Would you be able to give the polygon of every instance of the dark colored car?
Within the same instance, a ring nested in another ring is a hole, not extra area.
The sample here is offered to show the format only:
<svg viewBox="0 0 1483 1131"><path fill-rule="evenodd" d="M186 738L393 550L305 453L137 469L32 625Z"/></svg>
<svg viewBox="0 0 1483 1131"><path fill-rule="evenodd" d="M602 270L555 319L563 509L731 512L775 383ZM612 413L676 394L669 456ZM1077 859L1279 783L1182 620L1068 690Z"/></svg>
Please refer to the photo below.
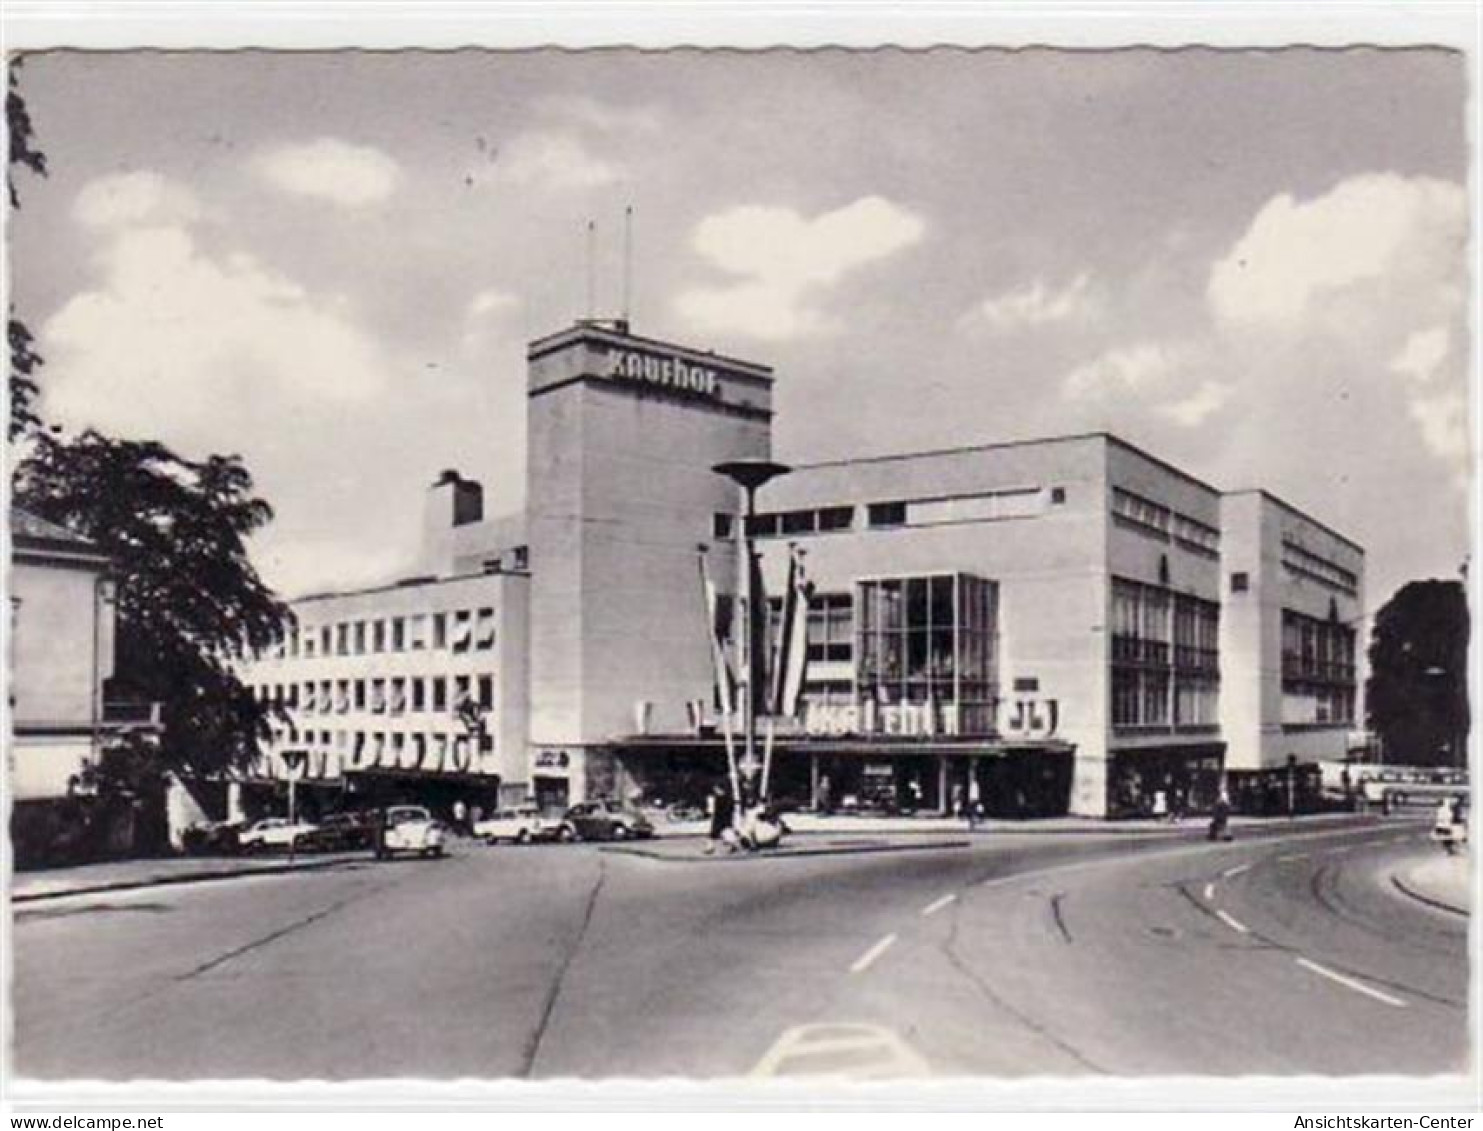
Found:
<svg viewBox="0 0 1483 1131"><path fill-rule="evenodd" d="M240 852L239 835L244 826L241 822L229 822L223 821L196 825L186 829L182 835L182 850L191 855L232 855Z"/></svg>
<svg viewBox="0 0 1483 1131"><path fill-rule="evenodd" d="M354 851L371 847L373 838L373 822L367 814L355 812L345 812L325 816L314 831L300 838L297 846L303 851Z"/></svg>
<svg viewBox="0 0 1483 1131"><path fill-rule="evenodd" d="M570 807L562 817L561 839L602 840L617 840L653 837L655 830L649 819L637 808L612 800L599 800L580 804Z"/></svg>

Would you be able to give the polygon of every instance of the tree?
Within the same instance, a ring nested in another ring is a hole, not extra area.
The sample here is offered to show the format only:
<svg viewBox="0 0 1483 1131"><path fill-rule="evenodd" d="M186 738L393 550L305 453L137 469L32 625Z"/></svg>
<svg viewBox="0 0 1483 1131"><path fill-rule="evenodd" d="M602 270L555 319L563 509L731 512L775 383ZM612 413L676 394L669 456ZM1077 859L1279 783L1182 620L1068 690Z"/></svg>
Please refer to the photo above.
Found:
<svg viewBox="0 0 1483 1131"><path fill-rule="evenodd" d="M33 347L33 337L24 323L16 317L12 308L8 321L8 336L11 358L9 381L10 403L9 438L13 443L41 424L33 405L39 391L34 374L43 361ZM11 207L20 208L14 173L18 166L24 166L40 177L47 174L45 155L34 144L34 133L27 105L18 87L18 71L22 61L16 59L8 72L7 121L9 140L9 157L7 169L7 185Z"/></svg>
<svg viewBox="0 0 1483 1131"><path fill-rule="evenodd" d="M1435 579L1411 582L1401 588L1376 615L1369 652L1370 673L1366 693L1368 726L1382 737L1387 760L1420 765L1465 765L1470 719L1467 685L1470 621L1464 585L1457 581Z"/></svg>
<svg viewBox="0 0 1483 1131"><path fill-rule="evenodd" d="M33 450L17 469L14 495L18 505L87 536L111 558L117 585L116 677L110 692L117 697L161 703L164 730L159 753L168 768L199 774L246 766L268 733L269 712L238 679L231 664L235 656L273 646L291 623L291 613L258 576L247 555L245 538L272 519L270 504L254 496L252 478L238 457L213 455L200 462L185 459L157 442L117 440L89 431L71 439L38 433Z"/></svg>

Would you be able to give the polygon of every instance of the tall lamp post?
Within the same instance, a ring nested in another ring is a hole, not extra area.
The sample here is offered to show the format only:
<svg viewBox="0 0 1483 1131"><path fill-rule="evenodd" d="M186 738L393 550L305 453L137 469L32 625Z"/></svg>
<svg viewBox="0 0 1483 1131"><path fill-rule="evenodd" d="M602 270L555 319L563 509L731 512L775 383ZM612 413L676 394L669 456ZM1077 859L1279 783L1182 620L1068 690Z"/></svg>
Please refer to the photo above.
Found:
<svg viewBox="0 0 1483 1131"><path fill-rule="evenodd" d="M736 533L740 579L739 590L745 594L746 614L744 622L743 654L746 676L743 715L744 739L743 776L752 784L760 768L756 754L756 729L759 689L755 686L761 642L754 630L759 622L758 595L755 584L754 553L755 497L758 489L771 480L788 472L790 468L774 461L762 459L743 459L718 463L711 470L732 480L743 492L742 520Z"/></svg>

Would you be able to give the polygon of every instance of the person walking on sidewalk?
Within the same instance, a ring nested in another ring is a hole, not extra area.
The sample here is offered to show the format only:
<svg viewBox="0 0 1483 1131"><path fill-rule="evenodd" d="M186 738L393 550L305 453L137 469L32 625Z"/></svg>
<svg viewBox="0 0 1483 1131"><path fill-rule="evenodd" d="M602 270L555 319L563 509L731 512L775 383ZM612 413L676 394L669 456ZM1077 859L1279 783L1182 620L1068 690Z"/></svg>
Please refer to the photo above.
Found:
<svg viewBox="0 0 1483 1131"><path fill-rule="evenodd" d="M1228 827L1230 808L1230 802L1226 789L1222 786L1214 803L1207 834L1207 839L1211 841L1228 841L1233 839Z"/></svg>
<svg viewBox="0 0 1483 1131"><path fill-rule="evenodd" d="M714 854L719 844L724 843L729 851L733 851L732 842L727 838L732 831L735 810L733 799L723 786L718 783L712 789L708 802L709 825L708 830L708 842L704 851L708 855Z"/></svg>

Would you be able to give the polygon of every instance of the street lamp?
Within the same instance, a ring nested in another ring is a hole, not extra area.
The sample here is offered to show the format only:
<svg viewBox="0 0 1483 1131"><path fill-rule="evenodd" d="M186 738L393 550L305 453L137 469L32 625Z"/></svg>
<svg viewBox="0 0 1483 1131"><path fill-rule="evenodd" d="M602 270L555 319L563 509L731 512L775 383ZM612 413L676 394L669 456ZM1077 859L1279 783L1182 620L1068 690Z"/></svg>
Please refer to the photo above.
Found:
<svg viewBox="0 0 1483 1131"><path fill-rule="evenodd" d="M739 590L745 594L746 614L743 642L743 661L747 675L745 683L743 774L750 780L754 779L760 767L756 755L756 723L758 711L758 688L754 686L759 648L762 642L756 639L760 596L756 591L754 561L755 495L761 486L791 470L785 465L765 459L741 459L715 464L711 470L732 480L743 492L743 516L735 535L738 547Z"/></svg>

